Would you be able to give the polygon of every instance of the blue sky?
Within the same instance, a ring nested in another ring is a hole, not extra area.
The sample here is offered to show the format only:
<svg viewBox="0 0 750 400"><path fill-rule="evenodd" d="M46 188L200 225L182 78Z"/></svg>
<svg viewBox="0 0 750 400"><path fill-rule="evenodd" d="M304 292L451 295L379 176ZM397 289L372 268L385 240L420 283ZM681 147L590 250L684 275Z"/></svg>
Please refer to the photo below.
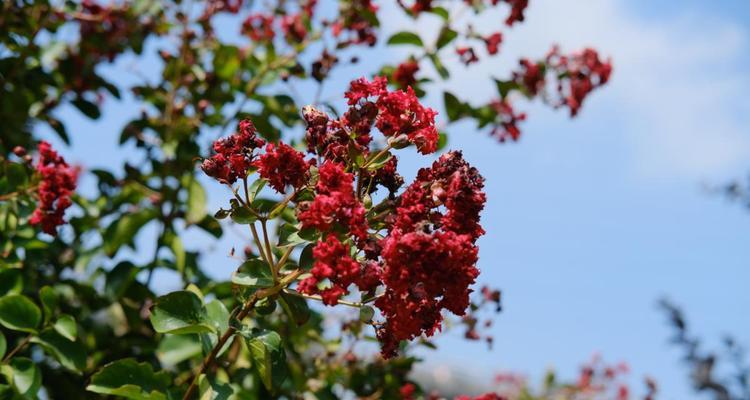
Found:
<svg viewBox="0 0 750 400"><path fill-rule="evenodd" d="M457 74L445 86L463 98L486 99L494 93L485 76L505 76L520 56L542 56L554 41L569 51L591 45L612 56L615 68L611 85L591 96L577 120L537 104L518 104L530 114L519 144L499 144L467 123L450 127L450 148L464 149L464 155L484 173L489 201L483 219L488 234L480 240L480 281L503 289L506 308L493 327L496 346L490 353L481 345L462 341L457 330L439 339L440 351L424 353L428 371L460 361L461 373L488 382L494 372L511 369L537 379L547 367L555 367L563 376L571 376L595 351L612 361L626 360L633 369L631 376L635 387L646 373L660 382L662 399L698 399L689 389L679 352L666 344L670 334L665 317L655 308L656 300L665 295L685 307L692 327L714 346L727 331L750 346L750 320L740 317L750 303L745 284L750 279L748 238L750 223L748 211L704 190L704 186L744 177L750 168L750 103L745 99L750 83L750 3L743 1L706 1L532 0L525 23L507 33L501 57ZM109 101L101 121L91 122L68 110L62 113L75 145L62 151L70 159L87 167L112 165L113 160L132 157L132 153L115 150L121 126L139 110L127 99L121 103ZM236 263L225 255L232 246L241 247L239 236L231 232L217 244L193 234L186 246L208 252L205 262L216 276L227 276ZM127 57L105 71L121 83L132 82L131 72L154 64ZM342 67L328 93L334 94L360 71ZM403 157L402 166L412 177L417 168L431 162L430 158ZM383 29L388 33L410 27L408 20L388 17ZM224 204L227 194L209 183L212 210ZM399 60L398 51L375 51L374 64ZM491 14L475 26L488 30L502 19ZM165 289L172 289L169 275L162 275ZM426 100L436 108L442 104L437 97ZM144 233L146 246L154 233Z"/></svg>

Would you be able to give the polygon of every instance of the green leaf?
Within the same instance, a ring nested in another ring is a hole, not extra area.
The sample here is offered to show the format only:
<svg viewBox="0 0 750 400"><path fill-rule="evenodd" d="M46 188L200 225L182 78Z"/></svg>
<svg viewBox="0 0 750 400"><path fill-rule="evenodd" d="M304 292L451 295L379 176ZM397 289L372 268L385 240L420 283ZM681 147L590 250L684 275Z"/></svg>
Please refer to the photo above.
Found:
<svg viewBox="0 0 750 400"><path fill-rule="evenodd" d="M456 96L451 93L446 91L444 94L444 103L448 119L452 122L467 116L469 109L468 105L460 101Z"/></svg>
<svg viewBox="0 0 750 400"><path fill-rule="evenodd" d="M171 368L183 361L199 356L202 351L201 343L195 335L165 335L159 343L156 354L163 368Z"/></svg>
<svg viewBox="0 0 750 400"><path fill-rule="evenodd" d="M449 12L444 8L442 7L433 7L429 12L433 13L437 15L446 21L449 20L450 16Z"/></svg>
<svg viewBox="0 0 750 400"><path fill-rule="evenodd" d="M111 298L116 300L121 298L125 293L129 287L134 282L139 270L135 265L128 261L124 261L119 263L111 270L106 275L105 293Z"/></svg>
<svg viewBox="0 0 750 400"><path fill-rule="evenodd" d="M132 359L122 359L106 365L91 377L91 384L85 388L89 391L101 394L118 396L136 400L167 400L165 393L171 380L165 371L155 373L151 365L147 363L138 363Z"/></svg>
<svg viewBox="0 0 750 400"><path fill-rule="evenodd" d="M238 48L234 46L221 46L215 53L213 62L216 75L223 80L227 80L233 77L239 68L241 59Z"/></svg>
<svg viewBox="0 0 750 400"><path fill-rule="evenodd" d="M0 296L3 296L11 294L20 294L23 289L23 281L21 273L19 269L4 269L0 271Z"/></svg>
<svg viewBox="0 0 750 400"><path fill-rule="evenodd" d="M371 321L374 316L374 310L372 307L368 306L364 306L360 308L360 321L367 323Z"/></svg>
<svg viewBox="0 0 750 400"><path fill-rule="evenodd" d="M235 392L231 385L225 383L211 382L205 375L201 375L198 382L199 394L199 400L224 400L235 399Z"/></svg>
<svg viewBox="0 0 750 400"><path fill-rule="evenodd" d="M198 181L196 178L191 179L187 189L188 194L187 199L187 209L185 217L186 223L190 224L194 224L199 222L207 215L206 202L207 197L206 192L202 185Z"/></svg>
<svg viewBox="0 0 750 400"><path fill-rule="evenodd" d="M438 50L441 49L453 41L459 34L446 25L441 30L436 43L436 47Z"/></svg>
<svg viewBox="0 0 750 400"><path fill-rule="evenodd" d="M267 263L259 259L252 259L243 263L233 274L231 280L236 285L252 287L270 287L274 284L270 269Z"/></svg>
<svg viewBox="0 0 750 400"><path fill-rule="evenodd" d="M3 365L1 368L2 373L15 390L22 396L30 398L35 398L38 391L41 386L41 382L42 378L41 373L33 361L27 358L12 358L8 365Z"/></svg>
<svg viewBox="0 0 750 400"><path fill-rule="evenodd" d="M439 58L437 54L433 53L429 53L428 56L436 70L440 76L440 77L444 79L448 79L450 75L449 71L447 69Z"/></svg>
<svg viewBox="0 0 750 400"><path fill-rule="evenodd" d="M44 322L45 324L49 322L58 306L58 295L52 287L48 286L45 286L40 289L39 296L44 314Z"/></svg>
<svg viewBox="0 0 750 400"><path fill-rule="evenodd" d="M58 318L53 327L59 334L71 341L75 341L77 336L77 324L75 320L71 315L63 314Z"/></svg>
<svg viewBox="0 0 750 400"><path fill-rule="evenodd" d="M113 257L123 245L133 243L134 238L143 226L153 219L156 215L154 209L146 209L138 212L121 215L118 220L110 225L105 232L103 236L104 243L103 244L104 249L108 256Z"/></svg>
<svg viewBox="0 0 750 400"><path fill-rule="evenodd" d="M38 337L31 338L31 341L40 345L62 365L66 368L73 371L82 371L86 366L86 356L85 351L81 343L72 341L58 333L55 329L48 328L41 332Z"/></svg>
<svg viewBox="0 0 750 400"><path fill-rule="evenodd" d="M306 300L301 297L282 292L279 299L282 307L292 320L296 322L300 326L305 324L310 319L311 313Z"/></svg>
<svg viewBox="0 0 750 400"><path fill-rule="evenodd" d="M437 151L443 150L447 145L448 143L448 137L446 133L440 131L437 146Z"/></svg>
<svg viewBox="0 0 750 400"><path fill-rule="evenodd" d="M165 241L168 245L172 252L174 256L175 267L177 271L181 273L185 270L186 260L186 253L182 242L179 236L175 234L169 234L165 236Z"/></svg>
<svg viewBox="0 0 750 400"><path fill-rule="evenodd" d="M257 373L264 385L269 391L274 392L281 386L287 375L287 369L285 352L279 334L273 331L264 330L260 330L248 334L244 334L249 348L253 364L253 368Z"/></svg>
<svg viewBox="0 0 750 400"><path fill-rule="evenodd" d="M185 334L191 333L212 332L215 330L209 320L200 298L195 293L185 290L173 292L157 298L153 307L150 319L155 330L160 333Z"/></svg>
<svg viewBox="0 0 750 400"><path fill-rule="evenodd" d="M418 46L423 47L424 45L420 37L415 33L406 31L402 31L394 34L388 39L387 44L392 45L401 45L405 44Z"/></svg>
<svg viewBox="0 0 750 400"><path fill-rule="evenodd" d="M232 220L236 223L241 224L250 224L257 221L257 216L250 211L250 210L243 206L238 206L232 210L230 216Z"/></svg>
<svg viewBox="0 0 750 400"><path fill-rule="evenodd" d="M229 326L229 318L230 314L225 305L219 299L215 299L205 305L208 320L213 326L216 331L219 335L228 330Z"/></svg>
<svg viewBox="0 0 750 400"><path fill-rule="evenodd" d="M314 261L313 254L313 250L317 243L311 243L305 246L300 254L299 261L299 265L303 270L308 271L312 268Z"/></svg>
<svg viewBox="0 0 750 400"><path fill-rule="evenodd" d="M0 361L5 355L5 353L7 349L7 342L4 335L0 331Z"/></svg>
<svg viewBox="0 0 750 400"><path fill-rule="evenodd" d="M27 168L18 163L10 162L6 164L6 172L7 183L10 191L15 191L22 190L28 183L29 177L27 173Z"/></svg>
<svg viewBox="0 0 750 400"><path fill-rule="evenodd" d="M499 94L502 99L506 98L510 91L514 90L518 90L520 86L516 82L511 80L507 81L503 81L496 79L494 79Z"/></svg>
<svg viewBox="0 0 750 400"><path fill-rule="evenodd" d="M219 239L222 236L223 230L220 224L216 219L208 215L202 219L196 226L200 227L201 229Z"/></svg>
<svg viewBox="0 0 750 400"><path fill-rule="evenodd" d="M387 152L379 155L368 164L367 169L371 171L375 171L379 169L387 163L394 156L389 152Z"/></svg>
<svg viewBox="0 0 750 400"><path fill-rule="evenodd" d="M279 238L278 247L295 246L306 242L307 241L299 236L299 231L293 224L286 223L279 228Z"/></svg>
<svg viewBox="0 0 750 400"><path fill-rule="evenodd" d="M83 114L92 119L98 119L101 115L98 105L81 97L78 97L72 101L72 104L82 112Z"/></svg>
<svg viewBox="0 0 750 400"><path fill-rule="evenodd" d="M35 303L27 297L22 295L10 295L0 298L0 324L9 329L28 332L35 332L42 319L41 311Z"/></svg>

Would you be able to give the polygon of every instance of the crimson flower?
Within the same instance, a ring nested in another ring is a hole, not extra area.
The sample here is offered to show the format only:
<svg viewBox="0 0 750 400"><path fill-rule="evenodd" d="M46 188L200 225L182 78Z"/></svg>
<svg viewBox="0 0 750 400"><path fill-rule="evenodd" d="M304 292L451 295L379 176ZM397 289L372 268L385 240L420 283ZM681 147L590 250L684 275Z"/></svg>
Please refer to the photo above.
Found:
<svg viewBox="0 0 750 400"><path fill-rule="evenodd" d="M39 158L35 169L41 176L41 181L38 188L38 204L29 221L33 225L40 225L43 232L55 236L57 226L64 224L64 211L72 205L71 196L76 188L76 184L78 172L75 168L71 168L59 154L45 141L41 141L38 146Z"/></svg>

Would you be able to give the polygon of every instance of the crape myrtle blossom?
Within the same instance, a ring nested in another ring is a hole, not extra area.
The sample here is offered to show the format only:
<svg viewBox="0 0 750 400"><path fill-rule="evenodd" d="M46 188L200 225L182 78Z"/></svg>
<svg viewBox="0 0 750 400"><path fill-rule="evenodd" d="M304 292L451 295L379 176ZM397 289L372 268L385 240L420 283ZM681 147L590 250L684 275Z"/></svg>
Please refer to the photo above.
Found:
<svg viewBox="0 0 750 400"><path fill-rule="evenodd" d="M35 168L41 179L39 183L37 192L38 198L38 204L29 221L33 225L40 225L43 232L55 236L57 226L64 224L64 211L72 205L71 197L76 188L78 171L67 164L63 157L54 150L48 142L42 140L38 146L39 157Z"/></svg>
<svg viewBox="0 0 750 400"><path fill-rule="evenodd" d="M420 170L414 182L399 194L404 179L397 173L398 161L391 152L413 143L419 153L428 154L437 150L438 133L435 125L436 111L421 104L412 89L389 90L386 78L378 77L371 80L363 78L353 81L345 95L349 107L341 117L334 118L310 106L303 108L302 116L306 126L305 138L310 158L284 143L263 144L250 120L241 122L239 132L214 143L215 154L202 163L203 171L223 183L230 185L256 171L279 194L291 187L293 191L285 201L294 203L297 229L316 233L311 240L312 266L300 279L296 290L305 296L315 296L328 306L338 305L353 288L370 297L385 320L373 323L385 357L394 357L400 341L433 334L441 329L444 311L463 316L469 304L470 286L478 276L476 239L484 233L479 221L479 215L484 206L483 177L455 151L442 155L431 167ZM373 205L371 196L380 188L386 188L388 195L379 205ZM389 145L385 148L377 148L384 140ZM378 131L382 138L373 138Z"/></svg>

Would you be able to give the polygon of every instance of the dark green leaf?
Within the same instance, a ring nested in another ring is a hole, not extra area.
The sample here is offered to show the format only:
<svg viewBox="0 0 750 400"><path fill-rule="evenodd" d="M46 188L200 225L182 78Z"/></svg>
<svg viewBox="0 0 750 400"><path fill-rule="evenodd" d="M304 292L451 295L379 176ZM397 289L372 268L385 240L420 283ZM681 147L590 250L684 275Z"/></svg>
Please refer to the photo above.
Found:
<svg viewBox="0 0 750 400"><path fill-rule="evenodd" d="M467 116L469 110L469 106L462 102L455 96L449 92L444 92L444 102L446 111L449 121L455 121L464 117Z"/></svg>
<svg viewBox="0 0 750 400"><path fill-rule="evenodd" d="M20 294L23 289L23 282L21 273L19 269L4 269L0 271L0 296L4 296L10 294Z"/></svg>
<svg viewBox="0 0 750 400"><path fill-rule="evenodd" d="M115 255L122 246L133 242L134 238L143 226L156 217L154 209L145 209L134 213L124 214L107 228L103 236L104 242L103 244L106 254L111 257Z"/></svg>
<svg viewBox="0 0 750 400"><path fill-rule="evenodd" d="M48 286L43 286L39 292L39 297L41 302L44 315L44 323L49 322L58 306L58 294L52 287Z"/></svg>
<svg viewBox="0 0 750 400"><path fill-rule="evenodd" d="M3 358L7 349L7 343L4 335L0 331L0 360Z"/></svg>
<svg viewBox="0 0 750 400"><path fill-rule="evenodd" d="M439 135L437 146L437 151L443 150L446 147L448 143L448 136L444 132L440 132Z"/></svg>
<svg viewBox="0 0 750 400"><path fill-rule="evenodd" d="M428 58L432 61L433 65L440 76L440 77L444 79L448 79L450 75L449 71L447 69L439 58L437 54L433 53L429 53Z"/></svg>
<svg viewBox="0 0 750 400"><path fill-rule="evenodd" d="M317 243L311 243L305 246L300 254L299 261L299 265L303 270L308 271L312 268L314 262L313 255L313 250L316 244Z"/></svg>
<svg viewBox="0 0 750 400"><path fill-rule="evenodd" d="M42 319L41 311L35 303L27 297L22 295L10 295L0 298L0 324L9 329L28 332L35 332Z"/></svg>
<svg viewBox="0 0 750 400"><path fill-rule="evenodd" d="M11 359L9 363L0 367L1 370L6 379L19 394L27 398L36 398L36 395L41 385L41 373L32 360L25 358L20 358L16 357Z"/></svg>
<svg viewBox="0 0 750 400"><path fill-rule="evenodd" d="M86 356L85 351L81 343L75 341L71 341L57 332L56 330L48 328L41 332L38 337L32 338L32 342L39 344L62 365L66 368L73 371L82 371L86 365Z"/></svg>
<svg viewBox="0 0 750 400"><path fill-rule="evenodd" d="M257 221L257 216L250 211L250 210L243 206L239 206L232 210L230 215L232 220L236 223L241 224L250 224Z"/></svg>
<svg viewBox="0 0 750 400"><path fill-rule="evenodd" d="M519 89L519 85L514 81L511 80L507 81L503 81L495 79L496 86L499 94L502 99L506 98L510 91Z"/></svg>
<svg viewBox="0 0 750 400"><path fill-rule="evenodd" d="M447 26L444 26L441 30L436 43L436 47L438 50L441 49L453 41L458 35L458 33Z"/></svg>
<svg viewBox="0 0 750 400"><path fill-rule="evenodd" d="M89 391L101 394L117 396L137 400L167 400L166 392L171 378L164 372L154 373L152 366L147 363L138 363L132 359L122 359L106 365L91 377L91 384L85 388Z"/></svg>
<svg viewBox="0 0 750 400"><path fill-rule="evenodd" d="M416 46L423 47L423 43L420 37L415 33L406 31L402 31L394 34L388 39L387 44L392 45L398 45L407 44Z"/></svg>
<svg viewBox="0 0 750 400"><path fill-rule="evenodd" d="M243 263L232 276L231 281L236 285L252 287L270 287L274 284L270 268L267 263L259 259L252 259Z"/></svg>
<svg viewBox="0 0 750 400"><path fill-rule="evenodd" d="M304 325L309 320L311 315L309 307L305 299L301 297L282 292L279 300L283 308L290 318L298 324L296 325Z"/></svg>
<svg viewBox="0 0 750 400"><path fill-rule="evenodd" d="M269 391L274 392L278 389L286 378L287 374L287 369L285 352L279 334L273 331L263 330L248 334L244 334L250 351L253 364L253 368L257 373L264 385Z"/></svg>
<svg viewBox="0 0 750 400"><path fill-rule="evenodd" d="M101 115L98 105L83 98L79 97L72 101L72 104L82 112L83 114L92 119L98 119Z"/></svg>
<svg viewBox="0 0 750 400"><path fill-rule="evenodd" d="M153 326L156 331L162 333L182 334L208 332L216 331L214 327L208 319L206 310L203 306L201 299L194 293L186 290L173 292L157 298L153 307L150 319Z"/></svg>
<svg viewBox="0 0 750 400"><path fill-rule="evenodd" d="M134 281L139 271L137 267L130 262L124 261L117 264L113 269L108 272L106 276L105 293L113 299L120 299Z"/></svg>

